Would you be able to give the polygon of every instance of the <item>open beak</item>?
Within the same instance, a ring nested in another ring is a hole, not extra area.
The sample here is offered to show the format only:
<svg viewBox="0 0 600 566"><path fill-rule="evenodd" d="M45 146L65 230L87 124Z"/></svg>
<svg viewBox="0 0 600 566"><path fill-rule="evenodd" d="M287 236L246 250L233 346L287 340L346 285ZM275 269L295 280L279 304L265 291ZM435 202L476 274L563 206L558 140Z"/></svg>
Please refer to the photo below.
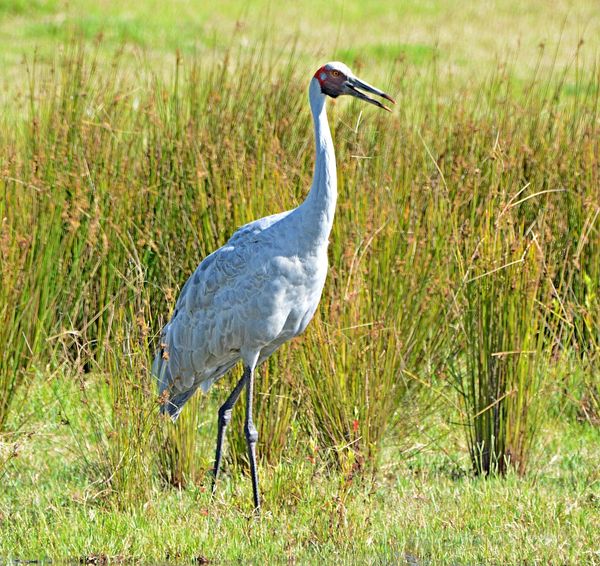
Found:
<svg viewBox="0 0 600 566"><path fill-rule="evenodd" d="M395 100L384 92L355 77L349 77L345 83L349 90L348 93L349 94L391 112L391 109L386 106L379 101L368 96L360 91L365 91L381 97L389 101L393 104L395 104Z"/></svg>

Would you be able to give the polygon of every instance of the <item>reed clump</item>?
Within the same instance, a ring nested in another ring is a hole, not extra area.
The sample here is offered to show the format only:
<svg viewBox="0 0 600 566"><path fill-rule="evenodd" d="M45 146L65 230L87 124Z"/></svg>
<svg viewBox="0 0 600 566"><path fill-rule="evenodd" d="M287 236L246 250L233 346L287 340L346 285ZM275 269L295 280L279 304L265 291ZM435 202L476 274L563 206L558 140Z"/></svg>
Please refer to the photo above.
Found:
<svg viewBox="0 0 600 566"><path fill-rule="evenodd" d="M525 472L541 414L535 406L546 386L545 367L576 348L590 352L598 345L599 173L598 98L579 84L566 95L562 76L539 76L517 89L505 66L480 84L449 95L432 68L395 68L388 90L399 93L399 111L390 118L348 102L329 105L339 168L339 205L330 248L331 270L319 312L304 338L282 348L259 372L256 410L262 454L269 463L319 453L325 461L350 472L376 465L385 434L393 429L402 436L411 426L412 404L438 408L416 394L447 389L450 368L462 402L471 454L476 471L503 470L509 462ZM30 77L29 116L3 139L0 185L0 339L4 345L0 366L0 427L8 427L34 367L70 367L108 385L107 417L103 422L110 482L116 492L142 494L156 478L178 486L201 481L208 462L193 454L212 443L217 404L225 397L225 384L216 385L216 393L193 403L176 429L162 430L148 368L161 329L183 283L201 259L224 242L244 222L299 205L311 183L313 151L304 66L295 58L283 61L262 51L229 54L222 61L209 64L178 58L170 79L128 73L116 56L109 69L98 64L95 54L75 45L51 68L34 68ZM243 461L243 439L232 437L234 463ZM241 429L239 409L231 429Z"/></svg>

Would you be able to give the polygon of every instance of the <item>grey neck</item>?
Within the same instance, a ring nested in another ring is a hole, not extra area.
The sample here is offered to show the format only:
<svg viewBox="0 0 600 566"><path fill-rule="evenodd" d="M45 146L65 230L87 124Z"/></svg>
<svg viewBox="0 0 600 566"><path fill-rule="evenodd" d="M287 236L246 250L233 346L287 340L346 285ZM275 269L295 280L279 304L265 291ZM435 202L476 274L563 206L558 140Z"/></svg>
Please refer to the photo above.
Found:
<svg viewBox="0 0 600 566"><path fill-rule="evenodd" d="M310 82L309 99L314 125L316 148L316 158L312 185L309 193L303 204L299 207L302 211L303 216L307 216L309 220L306 224L306 228L314 233L315 237L326 242L332 227L337 198L337 182L336 163L333 142L326 113L325 96L322 92L318 81L314 78Z"/></svg>

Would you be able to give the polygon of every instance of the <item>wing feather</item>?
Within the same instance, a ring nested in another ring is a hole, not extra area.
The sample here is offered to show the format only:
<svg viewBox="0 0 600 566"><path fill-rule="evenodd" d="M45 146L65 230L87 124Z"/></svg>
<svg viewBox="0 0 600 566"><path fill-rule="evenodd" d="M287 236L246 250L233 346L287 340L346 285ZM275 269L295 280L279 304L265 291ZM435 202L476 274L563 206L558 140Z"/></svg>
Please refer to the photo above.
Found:
<svg viewBox="0 0 600 566"><path fill-rule="evenodd" d="M185 283L178 298L172 318L164 328L161 337L161 346L154 360L153 373L158 377L160 393L169 389L173 394L170 400L162 408L174 418L178 416L183 405L200 385L204 392L240 359L240 350L246 338L245 324L254 318L259 326L261 316L257 292L264 283L267 274L256 262L256 242L260 234L287 216L293 211L286 211L251 222L243 226L234 233L225 245L205 258Z"/></svg>

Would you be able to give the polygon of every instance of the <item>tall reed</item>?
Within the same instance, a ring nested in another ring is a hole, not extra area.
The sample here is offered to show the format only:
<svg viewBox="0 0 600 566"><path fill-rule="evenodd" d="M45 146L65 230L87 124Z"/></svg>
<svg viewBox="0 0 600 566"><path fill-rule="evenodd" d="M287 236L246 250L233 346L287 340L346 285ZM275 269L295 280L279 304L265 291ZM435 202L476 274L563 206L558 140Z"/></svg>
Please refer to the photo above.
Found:
<svg viewBox="0 0 600 566"><path fill-rule="evenodd" d="M351 471L376 462L385 432L393 426L401 434L409 429L415 390L432 379L444 386L440 364L454 353L469 424L479 427L494 466L509 459L524 469L533 436L517 438L532 426L534 386L556 353L596 341L598 229L591 211L598 201L598 101L590 90L566 95L560 77L539 78L518 90L505 67L476 85L448 90L440 81L437 67L414 68L400 62L394 70L377 68L383 86L399 96L398 110L392 117L350 102L330 102L329 113L336 144L340 197L330 249L330 274L319 312L304 337L286 346L258 371L257 410L261 449L268 462L311 453L316 446L333 463ZM144 492L156 472L173 485L200 479L203 463L192 453L209 444L203 428L234 378L216 385L214 396L193 403L177 428L154 429L158 414L147 366L181 286L201 259L224 242L241 223L299 205L311 183L313 143L306 91L310 68L298 60L263 50L231 51L218 63L178 58L169 78L155 77L145 68L134 74L116 57L108 64L93 50L72 45L52 68L36 68L32 75L28 115L19 127L3 133L0 215L0 338L5 345L0 363L0 426L15 412L16 393L25 391L32 368L66 364L109 386L109 411L104 425L113 487L118 494L137 489L130 481L139 468ZM239 406L232 431L233 462L243 460L243 439L234 437L244 410ZM518 258L520 264L475 279ZM553 315L568 321L554 331ZM482 446L477 436L471 438L472 453ZM491 437L504 439L502 446L491 445Z"/></svg>
<svg viewBox="0 0 600 566"><path fill-rule="evenodd" d="M555 321L544 309L550 296L548 283L545 278L541 252L533 240L522 234L524 228L506 219L501 219L478 247L476 264L468 274L462 294L464 302L461 306L461 325L463 329L466 348L459 363L453 368L467 421L467 437L474 470L479 474L504 473L512 466L520 473L525 472L539 426L538 411L547 386L543 377L549 362L551 345L556 332Z"/></svg>

